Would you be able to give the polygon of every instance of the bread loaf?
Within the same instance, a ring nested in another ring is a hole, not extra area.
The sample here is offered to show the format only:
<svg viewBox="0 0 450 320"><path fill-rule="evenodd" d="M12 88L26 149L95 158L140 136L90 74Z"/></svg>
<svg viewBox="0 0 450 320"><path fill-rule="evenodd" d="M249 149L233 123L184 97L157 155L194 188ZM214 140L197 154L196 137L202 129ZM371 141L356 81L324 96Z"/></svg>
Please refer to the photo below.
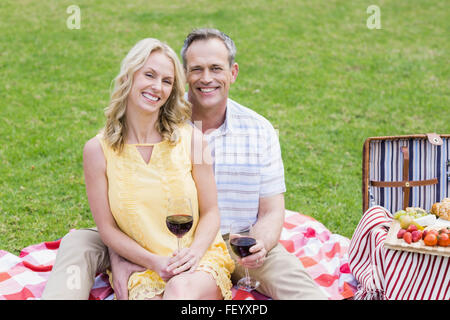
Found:
<svg viewBox="0 0 450 320"><path fill-rule="evenodd" d="M431 209L431 213L436 215L436 216L446 220L450 220L450 198L445 198L440 202L434 203Z"/></svg>

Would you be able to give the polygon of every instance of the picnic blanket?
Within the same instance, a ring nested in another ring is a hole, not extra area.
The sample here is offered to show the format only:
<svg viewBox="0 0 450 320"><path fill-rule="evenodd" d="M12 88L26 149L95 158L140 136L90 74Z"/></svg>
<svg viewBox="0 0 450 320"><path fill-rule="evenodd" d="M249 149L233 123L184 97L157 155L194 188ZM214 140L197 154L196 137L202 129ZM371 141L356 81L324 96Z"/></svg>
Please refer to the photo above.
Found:
<svg viewBox="0 0 450 320"><path fill-rule="evenodd" d="M381 300L387 299L402 300L450 300L450 258L448 257L388 249L383 246L393 218L392 214L386 209L380 206L375 206L368 209L361 219L352 237L349 253L349 263L351 271L359 283L358 290L355 294L354 299Z"/></svg>
<svg viewBox="0 0 450 320"><path fill-rule="evenodd" d="M348 263L348 250L350 243L350 239L330 232L324 225L311 217L292 211L287 210L280 241L288 251L296 255L301 261L309 273L329 299L335 300L352 298L357 289L358 283L351 273ZM61 239L55 241L45 242L29 246L23 249L18 257L6 251L0 250L0 300L13 300L40 299L53 265ZM90 300L108 300L113 299L113 291L110 286L106 274L99 274L90 293ZM238 290L234 287L232 291L234 300L265 300L271 299L255 291L249 292Z"/></svg>

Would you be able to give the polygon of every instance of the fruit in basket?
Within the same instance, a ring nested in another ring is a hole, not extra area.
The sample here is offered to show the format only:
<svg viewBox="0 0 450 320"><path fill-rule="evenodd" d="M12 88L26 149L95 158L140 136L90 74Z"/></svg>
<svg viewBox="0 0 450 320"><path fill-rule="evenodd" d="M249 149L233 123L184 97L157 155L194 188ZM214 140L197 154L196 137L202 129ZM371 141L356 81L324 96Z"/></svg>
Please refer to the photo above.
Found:
<svg viewBox="0 0 450 320"><path fill-rule="evenodd" d="M400 217L404 215L408 215L414 218L417 218L428 215L428 214L424 209L417 207L408 207L404 210L401 210L397 211L394 215L394 219L399 219Z"/></svg>
<svg viewBox="0 0 450 320"><path fill-rule="evenodd" d="M399 217L400 227L403 229L407 229L412 222L413 224L414 219L411 216L407 215L403 215Z"/></svg>
<svg viewBox="0 0 450 320"><path fill-rule="evenodd" d="M438 237L434 233L428 232L424 239L424 241L425 245L430 246L435 246L438 242Z"/></svg>
<svg viewBox="0 0 450 320"><path fill-rule="evenodd" d="M411 224L407 227L407 231L412 233L413 232L418 230L417 226L413 224Z"/></svg>
<svg viewBox="0 0 450 320"><path fill-rule="evenodd" d="M406 231L403 236L404 241L408 243L409 244L411 244L412 240L412 236L411 232Z"/></svg>
<svg viewBox="0 0 450 320"><path fill-rule="evenodd" d="M402 239L409 244L423 241L426 246L434 246L438 245L444 247L450 247L450 226L438 228L436 223L436 217L427 213L424 209L409 207L404 210L400 210L394 214L394 219L398 220L401 229L397 233L397 238ZM423 227L428 226L426 229Z"/></svg>
<svg viewBox="0 0 450 320"><path fill-rule="evenodd" d="M438 238L438 245L441 246L446 247L450 245L450 239L448 234L446 233L442 233Z"/></svg>
<svg viewBox="0 0 450 320"><path fill-rule="evenodd" d="M415 221L415 217L421 218L419 217L424 217L423 213L424 211L426 216L427 215L425 211L419 208L413 208L415 209L419 209L423 211L407 211L403 210L399 211L394 215L394 219L398 220L402 229L406 229L411 225L412 225L416 226L418 230L422 230L425 228L420 224ZM406 208L409 209L411 208Z"/></svg>
<svg viewBox="0 0 450 320"><path fill-rule="evenodd" d="M409 214L414 216L415 218L429 214L425 211L425 210L419 207L407 207L405 211Z"/></svg>
<svg viewBox="0 0 450 320"><path fill-rule="evenodd" d="M400 217L407 214L405 210L399 210L401 211L397 211L394 215L393 218L397 220L399 220Z"/></svg>
<svg viewBox="0 0 450 320"><path fill-rule="evenodd" d="M420 230L416 230L411 233L412 235L412 241L415 242L419 241L422 237L422 232Z"/></svg>
<svg viewBox="0 0 450 320"><path fill-rule="evenodd" d="M400 229L397 234L397 238L400 239L402 239L404 235L406 232L406 230L404 229Z"/></svg>

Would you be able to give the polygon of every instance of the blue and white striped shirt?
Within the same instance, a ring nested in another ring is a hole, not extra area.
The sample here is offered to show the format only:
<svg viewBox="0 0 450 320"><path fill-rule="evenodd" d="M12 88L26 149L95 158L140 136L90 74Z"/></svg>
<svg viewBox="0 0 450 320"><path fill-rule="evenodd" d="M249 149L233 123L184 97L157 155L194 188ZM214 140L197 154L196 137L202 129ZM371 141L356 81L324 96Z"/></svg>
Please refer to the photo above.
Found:
<svg viewBox="0 0 450 320"><path fill-rule="evenodd" d="M208 142L214 162L214 171L218 194L218 203L221 216L221 231L223 235L229 232L229 226L231 222L240 219L246 219L255 222L257 218L260 198L272 196L286 191L284 176L284 170L278 136L270 122L262 116L228 98L225 121L221 126L210 133L206 133L205 137Z"/></svg>

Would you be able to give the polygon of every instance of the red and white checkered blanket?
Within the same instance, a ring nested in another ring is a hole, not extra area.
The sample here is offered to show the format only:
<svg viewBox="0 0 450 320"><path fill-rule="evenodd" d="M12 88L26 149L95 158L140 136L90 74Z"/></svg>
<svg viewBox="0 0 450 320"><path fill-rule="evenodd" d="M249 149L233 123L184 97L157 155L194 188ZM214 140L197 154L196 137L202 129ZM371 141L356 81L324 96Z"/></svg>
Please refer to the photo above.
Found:
<svg viewBox="0 0 450 320"><path fill-rule="evenodd" d="M333 300L351 298L356 291L358 283L350 272L348 264L348 250L351 240L337 234L332 234L323 224L308 216L291 211L287 211L280 241L287 249L299 258L309 273L329 299ZM0 300L13 300L36 299L40 298L53 265L60 242L61 241L46 242L30 246L23 249L18 257L6 251L0 250ZM90 299L95 300L113 299L113 292L105 274L101 274L96 277L95 284L91 291ZM248 293L233 288L233 300L262 300L271 298L262 295L255 291Z"/></svg>

